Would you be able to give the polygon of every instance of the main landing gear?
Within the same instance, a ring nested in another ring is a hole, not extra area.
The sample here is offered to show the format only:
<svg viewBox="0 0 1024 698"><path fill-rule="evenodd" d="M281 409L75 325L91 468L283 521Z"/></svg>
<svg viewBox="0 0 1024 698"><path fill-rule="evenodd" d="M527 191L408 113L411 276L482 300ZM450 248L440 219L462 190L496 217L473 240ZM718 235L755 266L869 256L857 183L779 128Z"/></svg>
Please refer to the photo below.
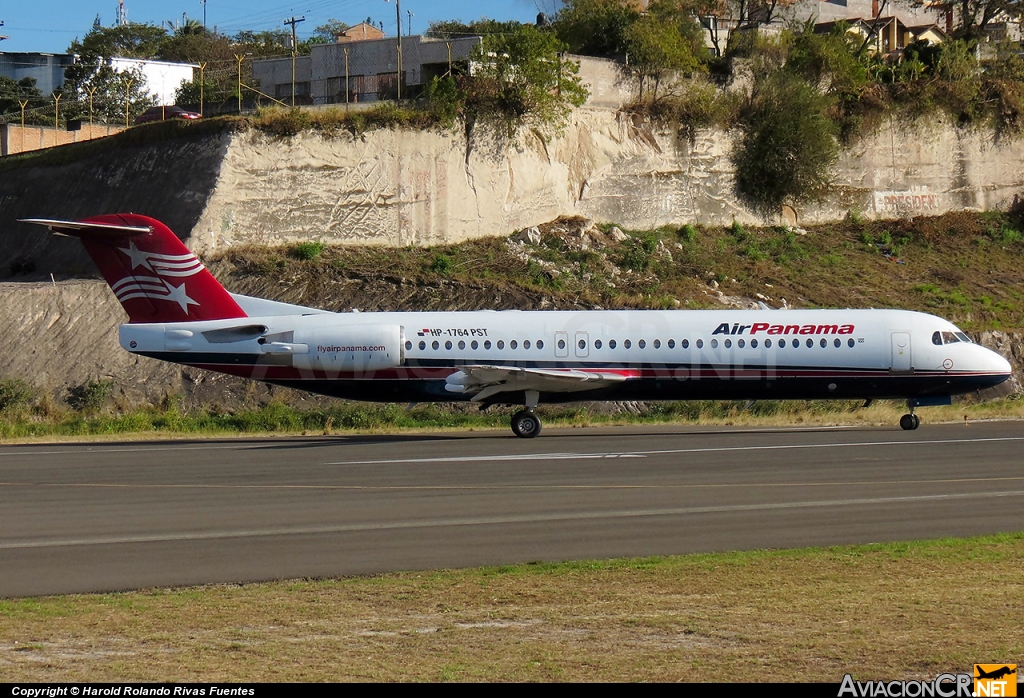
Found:
<svg viewBox="0 0 1024 698"><path fill-rule="evenodd" d="M537 436L541 431L542 425L538 417L534 414L534 410L539 401L539 391L527 390L525 394L526 409L520 411L514 414L512 418L511 425L512 430L515 435L522 438L532 438Z"/></svg>
<svg viewBox="0 0 1024 698"><path fill-rule="evenodd" d="M911 412L902 416L899 423L901 428L904 430L916 430L920 424L920 418L914 413L915 401L908 400L908 407Z"/></svg>
<svg viewBox="0 0 1024 698"><path fill-rule="evenodd" d="M530 408L518 412L513 415L511 425L512 430L516 436L523 438L532 438L536 436L541 432L542 424Z"/></svg>

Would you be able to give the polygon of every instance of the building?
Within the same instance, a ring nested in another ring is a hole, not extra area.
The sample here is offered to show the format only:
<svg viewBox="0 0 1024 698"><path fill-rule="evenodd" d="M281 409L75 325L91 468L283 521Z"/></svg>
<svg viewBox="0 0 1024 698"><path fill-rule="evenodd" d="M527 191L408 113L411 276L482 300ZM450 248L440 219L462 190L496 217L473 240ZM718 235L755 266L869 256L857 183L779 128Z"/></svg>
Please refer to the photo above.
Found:
<svg viewBox="0 0 1024 698"><path fill-rule="evenodd" d="M357 103L396 98L398 90L398 41L395 36L380 39L354 40L338 43L313 45L309 56L298 56L295 63L296 100L314 104ZM402 97L416 97L435 76L442 76L468 63L473 50L482 40L479 36L448 39L435 39L419 35L401 37L402 61ZM287 102L292 89L292 58L253 60L253 75L263 93Z"/></svg>
<svg viewBox="0 0 1024 698"><path fill-rule="evenodd" d="M364 22L347 29L339 34L335 39L339 43L379 39L384 38L385 34L382 30L370 23Z"/></svg>
<svg viewBox="0 0 1024 698"><path fill-rule="evenodd" d="M110 64L114 71L119 72L140 71L144 77L149 91L158 105L171 105L175 104L177 90L185 83L191 82L197 65L128 58L110 58Z"/></svg>
<svg viewBox="0 0 1024 698"><path fill-rule="evenodd" d="M0 75L10 78L17 82L27 77L35 79L35 85L42 95L49 96L56 89L63 85L65 68L75 63L76 56L68 54L30 53L20 53L0 52Z"/></svg>

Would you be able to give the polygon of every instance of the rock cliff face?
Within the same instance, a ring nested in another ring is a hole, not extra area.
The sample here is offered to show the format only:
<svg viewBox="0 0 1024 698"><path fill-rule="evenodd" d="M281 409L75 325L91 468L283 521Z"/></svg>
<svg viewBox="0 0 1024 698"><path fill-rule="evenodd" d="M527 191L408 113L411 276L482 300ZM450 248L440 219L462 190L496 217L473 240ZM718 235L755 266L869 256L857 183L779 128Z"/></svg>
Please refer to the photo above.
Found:
<svg viewBox="0 0 1024 698"><path fill-rule="evenodd" d="M328 138L311 132L280 139L255 130L168 139L145 146L111 143L111 149L99 156L62 165L10 169L0 172L0 245L5 252L0 278L92 275L91 268L76 246L15 222L19 217L79 217L117 211L145 213L164 220L200 254L238 244L279 244L312 239L351 244L428 246L508 233L566 215L580 215L641 230L664 224L760 222L736 196L730 155L734 135L715 131L702 131L691 141L628 114L605 108L579 109L564 132L550 140L528 132L513 146L496 141L481 132L378 130L355 137L345 134ZM966 208L984 210L1009 207L1024 185L1024 141L994 142L989 134L939 125L902 127L892 124L845 152L835 167L835 184L823 202L797 210L785 208L778 219L802 224L840 219L853 210L868 218L941 213Z"/></svg>
<svg viewBox="0 0 1024 698"><path fill-rule="evenodd" d="M0 336L16 338L15 345L0 354L0 378L19 378L59 400L67 399L69 390L93 381L113 381L116 399L124 406L157 404L167 396L182 396L186 405L216 404L229 408L266 400L275 395L285 395L289 401L317 402L322 399L272 388L246 380L174 365L129 354L118 346L117 326L125 320L124 313L105 283L96 281L72 281L55 284L41 283L0 284ZM1024 374L1024 333L982 332L976 339L1010 359L1015 368L1014 378L983 397L994 397L1020 391ZM531 299L523 297L518 300L526 310L531 308ZM433 290L427 289L421 292L428 296Z"/></svg>

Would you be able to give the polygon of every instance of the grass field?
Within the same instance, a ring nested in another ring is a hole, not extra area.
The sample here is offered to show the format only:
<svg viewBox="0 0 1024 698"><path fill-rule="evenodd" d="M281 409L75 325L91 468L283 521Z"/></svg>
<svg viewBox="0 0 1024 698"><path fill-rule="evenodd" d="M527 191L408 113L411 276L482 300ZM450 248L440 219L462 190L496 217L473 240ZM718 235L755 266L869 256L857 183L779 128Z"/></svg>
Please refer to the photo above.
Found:
<svg viewBox="0 0 1024 698"><path fill-rule="evenodd" d="M133 438L253 435L320 435L362 433L388 433L454 430L508 430L511 410L496 408L485 412L442 405L424 405L409 409L404 406L340 402L327 408L299 409L278 402L254 409L227 412L206 408L180 412L174 405L109 414L89 414L67 409L53 409L43 414L24 405L19 409L0 410L0 443L103 438ZM795 425L896 425L906 409L901 401L878 401L865 409L861 401L761 401L748 406L742 401L689 401L639 404L633 411L603 409L599 405L541 406L537 412L547 427L579 427L636 424L670 424L778 426ZM1024 419L1024 400L1016 396L983 402L962 401L950 406L923 408L918 411L923 423L967 425L975 421L995 419Z"/></svg>
<svg viewBox="0 0 1024 698"><path fill-rule="evenodd" d="M409 572L370 577L149 590L115 594L0 600L0 681L22 681L808 681L839 682L846 672L858 679L932 678L939 673L969 671L974 662L1018 662L1024 655L1019 613L1024 604L1024 532L976 538L796 550L744 552L430 572Z"/></svg>

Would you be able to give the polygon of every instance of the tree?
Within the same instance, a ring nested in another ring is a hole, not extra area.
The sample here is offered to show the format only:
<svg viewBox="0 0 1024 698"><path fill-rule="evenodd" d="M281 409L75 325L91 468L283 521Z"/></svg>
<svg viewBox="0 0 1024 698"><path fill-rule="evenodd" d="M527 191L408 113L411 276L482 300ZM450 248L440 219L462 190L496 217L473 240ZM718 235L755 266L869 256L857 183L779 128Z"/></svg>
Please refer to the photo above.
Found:
<svg viewBox="0 0 1024 698"><path fill-rule="evenodd" d="M620 55L627 51L627 31L640 17L640 13L629 4L618 0L567 0L562 9L556 16L553 25L558 36L568 47L571 52L587 55L600 56L609 56Z"/></svg>
<svg viewBox="0 0 1024 698"><path fill-rule="evenodd" d="M636 21L627 29L625 37L630 69L637 81L639 98L643 98L645 85L652 84L652 98L656 99L660 83L671 74L691 74L705 69L700 58L708 55L703 43L702 31L683 3L672 0L659 0L650 6L648 14Z"/></svg>
<svg viewBox="0 0 1024 698"><path fill-rule="evenodd" d="M130 23L122 26L110 27L94 26L82 40L74 39L67 52L79 55L76 63L65 68L65 82L59 91L62 96L60 106L65 118L88 118L90 114L90 96L92 104L93 119L115 123L125 123L125 103L127 99L129 121L154 103L141 72L137 70L126 73L114 71L109 60L116 57L150 59L157 55L168 35L163 28L148 24Z"/></svg>
<svg viewBox="0 0 1024 698"><path fill-rule="evenodd" d="M35 116L32 111L47 105L48 100L36 87L36 79L29 77L17 81L5 76L0 76L0 114L6 116L15 115L20 119L22 104L25 103L26 115L26 121L35 121ZM5 119L5 121L13 121L13 119Z"/></svg>
<svg viewBox="0 0 1024 698"><path fill-rule="evenodd" d="M328 19L327 22L316 27L311 37L307 41L308 45L317 44L335 43L338 36L349 28L349 24L333 19Z"/></svg>
<svg viewBox="0 0 1024 698"><path fill-rule="evenodd" d="M837 127L825 114L831 100L796 74L785 70L777 70L756 83L748 105L741 119L742 139L733 155L738 191L755 209L764 212L776 212L783 202L797 203L815 198L823 192L830 180L830 170L838 156L838 147L835 137Z"/></svg>
<svg viewBox="0 0 1024 698"><path fill-rule="evenodd" d="M954 13L955 30L954 34L959 38L975 40L980 37L988 25L1004 18L1014 21L1020 21L1024 15L1024 0L947 0L946 8ZM932 9L934 5L924 0L914 0L914 4Z"/></svg>
<svg viewBox="0 0 1024 698"><path fill-rule="evenodd" d="M507 32L487 35L474 52L472 58L475 68L472 75L461 78L460 90L464 95L464 114L470 122L480 121L496 123L510 137L514 137L520 128L557 129L564 125L573 107L582 105L589 94L578 77L578 64L563 57L565 46L553 33L539 30L533 26L506 22Z"/></svg>

